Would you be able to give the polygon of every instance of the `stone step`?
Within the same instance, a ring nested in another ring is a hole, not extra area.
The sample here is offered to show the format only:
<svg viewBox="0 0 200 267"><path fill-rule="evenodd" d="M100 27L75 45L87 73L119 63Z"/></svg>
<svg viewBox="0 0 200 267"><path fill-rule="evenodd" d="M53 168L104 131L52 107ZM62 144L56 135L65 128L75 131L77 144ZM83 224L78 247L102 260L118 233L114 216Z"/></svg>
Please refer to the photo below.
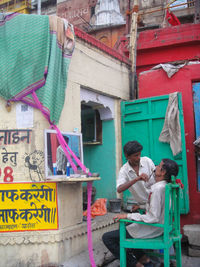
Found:
<svg viewBox="0 0 200 267"><path fill-rule="evenodd" d="M191 256L196 257L200 257L200 224L195 224L191 225L185 225L183 228L184 234L188 239L189 246L188 250L188 254Z"/></svg>

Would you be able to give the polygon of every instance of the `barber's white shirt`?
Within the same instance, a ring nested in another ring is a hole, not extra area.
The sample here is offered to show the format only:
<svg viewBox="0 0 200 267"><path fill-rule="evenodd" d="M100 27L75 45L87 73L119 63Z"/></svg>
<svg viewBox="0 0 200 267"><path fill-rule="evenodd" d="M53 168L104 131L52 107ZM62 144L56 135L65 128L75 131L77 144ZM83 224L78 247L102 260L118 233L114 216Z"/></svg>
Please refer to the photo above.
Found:
<svg viewBox="0 0 200 267"><path fill-rule="evenodd" d="M138 221L142 221L148 223L164 223L164 218L165 196L165 189L166 181L163 180L152 185L151 189L151 193L148 201L146 205L146 214L142 215L139 213L131 213L127 215L127 219ZM134 238L152 238L161 235L163 232L163 228L133 223L129 225L128 224L127 229L130 235Z"/></svg>
<svg viewBox="0 0 200 267"><path fill-rule="evenodd" d="M147 174L148 178L151 174L151 176L148 182L140 181L138 181L128 189L132 193L133 199L136 203L140 204L144 204L146 203L148 199L150 186L155 183L154 176L153 172L155 168L155 166L153 162L150 158L146 157L140 157L139 175L143 173ZM130 165L128 162L121 167L117 181L117 187L118 187L126 182L130 181L134 179L138 176L134 170Z"/></svg>

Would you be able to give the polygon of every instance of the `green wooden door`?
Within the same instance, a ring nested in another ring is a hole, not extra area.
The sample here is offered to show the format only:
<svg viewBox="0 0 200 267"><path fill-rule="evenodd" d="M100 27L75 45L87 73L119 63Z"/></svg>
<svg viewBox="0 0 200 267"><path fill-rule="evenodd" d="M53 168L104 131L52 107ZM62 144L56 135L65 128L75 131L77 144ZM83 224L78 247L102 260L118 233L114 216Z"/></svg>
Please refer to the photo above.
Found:
<svg viewBox="0 0 200 267"><path fill-rule="evenodd" d="M184 126L183 113L181 95L179 92L178 97L181 130L182 144L182 152L174 157L171 150L169 143L162 143L158 140L163 127L165 116L169 98L169 95L155 97L130 101L125 101L121 103L122 125L122 147L127 142L131 140L136 140L140 142L143 146L142 156L147 156L151 158L156 165L160 162L162 158L169 158L175 160L179 166L179 172L178 176L182 181L184 188L181 192L181 213L185 214L189 212L189 203L188 186L187 169L186 152L185 141ZM131 196L129 191L127 189L124 193L124 203ZM123 164L126 160L123 154Z"/></svg>

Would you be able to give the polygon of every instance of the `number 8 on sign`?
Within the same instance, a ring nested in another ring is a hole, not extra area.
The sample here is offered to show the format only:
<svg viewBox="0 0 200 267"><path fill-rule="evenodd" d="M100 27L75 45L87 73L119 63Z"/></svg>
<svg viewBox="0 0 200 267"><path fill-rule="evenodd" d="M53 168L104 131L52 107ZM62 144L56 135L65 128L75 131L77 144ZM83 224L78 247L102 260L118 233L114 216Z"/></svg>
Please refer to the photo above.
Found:
<svg viewBox="0 0 200 267"><path fill-rule="evenodd" d="M12 176L13 172L13 169L12 168L8 166L9 167L5 167L4 170L4 182L13 182L14 177ZM1 174L1 168L0 170L0 176Z"/></svg>

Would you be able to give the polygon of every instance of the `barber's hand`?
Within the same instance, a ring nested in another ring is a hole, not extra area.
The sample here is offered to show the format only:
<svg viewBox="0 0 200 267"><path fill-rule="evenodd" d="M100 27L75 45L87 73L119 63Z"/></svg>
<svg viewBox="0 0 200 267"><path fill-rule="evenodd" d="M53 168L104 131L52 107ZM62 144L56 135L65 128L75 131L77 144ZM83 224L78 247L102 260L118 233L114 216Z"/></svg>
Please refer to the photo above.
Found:
<svg viewBox="0 0 200 267"><path fill-rule="evenodd" d="M114 218L113 216L113 220L116 222L117 222L121 219L127 219L127 214L117 214Z"/></svg>
<svg viewBox="0 0 200 267"><path fill-rule="evenodd" d="M139 205L133 205L131 211L133 212L137 211L140 207Z"/></svg>
<svg viewBox="0 0 200 267"><path fill-rule="evenodd" d="M147 174L143 173L139 176L140 180L142 180L146 182L150 179L149 178Z"/></svg>

